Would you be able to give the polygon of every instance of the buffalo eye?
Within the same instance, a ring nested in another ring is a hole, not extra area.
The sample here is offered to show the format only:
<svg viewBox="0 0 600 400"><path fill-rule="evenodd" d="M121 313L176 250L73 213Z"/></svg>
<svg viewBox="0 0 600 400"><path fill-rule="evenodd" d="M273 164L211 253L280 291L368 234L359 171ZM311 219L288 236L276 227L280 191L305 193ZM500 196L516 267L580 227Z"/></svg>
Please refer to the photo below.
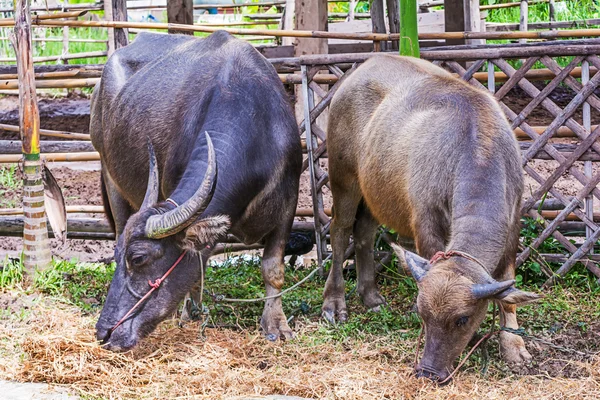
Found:
<svg viewBox="0 0 600 400"><path fill-rule="evenodd" d="M469 317L468 316L464 316L457 319L456 324L457 327L461 327L467 324Z"/></svg>
<svg viewBox="0 0 600 400"><path fill-rule="evenodd" d="M148 256L144 255L134 255L131 259L131 266L133 267L137 267L141 266L147 262Z"/></svg>

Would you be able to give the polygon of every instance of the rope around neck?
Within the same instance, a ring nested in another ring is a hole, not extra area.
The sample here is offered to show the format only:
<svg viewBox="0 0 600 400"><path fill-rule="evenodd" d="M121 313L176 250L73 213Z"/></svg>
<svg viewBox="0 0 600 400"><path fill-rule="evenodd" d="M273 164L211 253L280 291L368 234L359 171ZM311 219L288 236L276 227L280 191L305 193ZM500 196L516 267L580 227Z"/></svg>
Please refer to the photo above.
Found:
<svg viewBox="0 0 600 400"><path fill-rule="evenodd" d="M487 270L484 264L479 260L475 257L465 252L460 251L456 250L451 250L447 251L439 251L434 254L430 261L430 264L433 264L441 260L447 260L454 256L459 256L474 262L481 266L485 270Z"/></svg>

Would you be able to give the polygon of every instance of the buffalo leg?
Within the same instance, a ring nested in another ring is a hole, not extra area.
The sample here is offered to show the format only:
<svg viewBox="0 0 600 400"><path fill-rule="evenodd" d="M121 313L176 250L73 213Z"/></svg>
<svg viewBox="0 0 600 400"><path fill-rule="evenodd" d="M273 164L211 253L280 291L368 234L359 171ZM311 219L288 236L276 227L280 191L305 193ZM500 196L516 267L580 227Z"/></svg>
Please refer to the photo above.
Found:
<svg viewBox="0 0 600 400"><path fill-rule="evenodd" d="M446 238L440 231L441 227L444 226L442 222L439 218L436 218L435 213L425 210L420 211L415 211L414 215L427 216L413 222L413 230L415 233L415 243L418 254L422 257L430 260L436 252L445 250Z"/></svg>
<svg viewBox="0 0 600 400"><path fill-rule="evenodd" d="M115 232L118 238L124 229L128 219L134 213L130 205L120 194L107 173L102 173L102 178L105 187L106 193L109 203L112 216L115 226Z"/></svg>
<svg viewBox="0 0 600 400"><path fill-rule="evenodd" d="M531 361L532 357L526 348L522 337L505 331L501 331L499 337L500 348L505 361L510 364L520 364ZM498 271L502 271L501 280L512 280L515 276L515 270L516 254L518 246L519 233L516 229L512 236L512 242L508 245L504 255L498 267ZM516 304L507 304L501 301L497 301L500 312L500 325L508 328L515 329L519 328L516 316Z"/></svg>
<svg viewBox="0 0 600 400"><path fill-rule="evenodd" d="M355 247L357 275L358 274L357 291L361 298L363 303L369 310L378 311L380 305L385 304L385 300L379 292L376 281L376 275L374 259L374 243L377 230L379 225L363 202L358 210L355 225L354 223L353 235Z"/></svg>
<svg viewBox="0 0 600 400"><path fill-rule="evenodd" d="M352 231L357 209L361 199L360 194L356 191L339 189L332 180L333 208L334 214L331 226L331 240L333 255L332 266L325 285L324 294L324 301L322 309L322 315L330 322L334 324L336 320L343 322L347 320L347 312L345 298L345 285L343 275L343 264L345 260L345 252L348 246L350 235Z"/></svg>
<svg viewBox="0 0 600 400"><path fill-rule="evenodd" d="M273 231L266 239L262 263L262 274L266 289L266 296L268 297L276 295L280 293L284 283L284 257L285 247L289 234L289 228ZM286 317L283 311L281 297L266 300L264 309L261 320L261 326L268 340L274 341L280 338L285 339L289 339L293 338L293 333L288 325ZM283 225L291 227L291 222Z"/></svg>

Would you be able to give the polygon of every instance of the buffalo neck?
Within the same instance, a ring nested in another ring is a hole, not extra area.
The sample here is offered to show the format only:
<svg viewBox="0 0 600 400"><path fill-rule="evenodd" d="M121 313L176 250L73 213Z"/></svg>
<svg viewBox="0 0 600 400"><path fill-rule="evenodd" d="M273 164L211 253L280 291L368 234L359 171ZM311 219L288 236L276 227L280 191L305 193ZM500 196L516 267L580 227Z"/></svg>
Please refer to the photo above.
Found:
<svg viewBox="0 0 600 400"><path fill-rule="evenodd" d="M475 257L483 263L491 274L492 274L502 257L506 248L512 220L511 200L507 194L504 170L501 164L489 159L482 163L470 160L464 168L459 168L460 172L455 183L454 197L452 201L451 224L451 234L446 250L456 250L465 252Z"/></svg>

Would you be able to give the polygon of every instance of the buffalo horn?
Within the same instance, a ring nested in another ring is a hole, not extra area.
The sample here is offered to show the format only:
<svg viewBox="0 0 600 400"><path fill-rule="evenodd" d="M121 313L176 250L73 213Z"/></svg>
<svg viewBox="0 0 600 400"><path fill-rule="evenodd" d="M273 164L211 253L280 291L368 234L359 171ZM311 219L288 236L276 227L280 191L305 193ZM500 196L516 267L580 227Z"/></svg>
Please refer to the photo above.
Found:
<svg viewBox="0 0 600 400"><path fill-rule="evenodd" d="M494 281L490 283L482 284L477 284L473 285L472 290L472 294L476 299L480 299L491 298L509 288L515 283L515 280L500 281L502 282Z"/></svg>
<svg viewBox="0 0 600 400"><path fill-rule="evenodd" d="M215 150L207 131L206 136L208 151L208 157L207 168L202 182L194 194L186 201L181 205L161 215L155 215L150 217L147 221L145 229L147 237L154 239L163 238L174 234L184 229L193 223L196 219L206 208L210 202L213 194L217 176L217 168Z"/></svg>
<svg viewBox="0 0 600 400"><path fill-rule="evenodd" d="M153 148L151 141L148 138L149 165L149 173L147 190L140 210L143 210L153 205L157 202L159 193L159 175L156 157Z"/></svg>

